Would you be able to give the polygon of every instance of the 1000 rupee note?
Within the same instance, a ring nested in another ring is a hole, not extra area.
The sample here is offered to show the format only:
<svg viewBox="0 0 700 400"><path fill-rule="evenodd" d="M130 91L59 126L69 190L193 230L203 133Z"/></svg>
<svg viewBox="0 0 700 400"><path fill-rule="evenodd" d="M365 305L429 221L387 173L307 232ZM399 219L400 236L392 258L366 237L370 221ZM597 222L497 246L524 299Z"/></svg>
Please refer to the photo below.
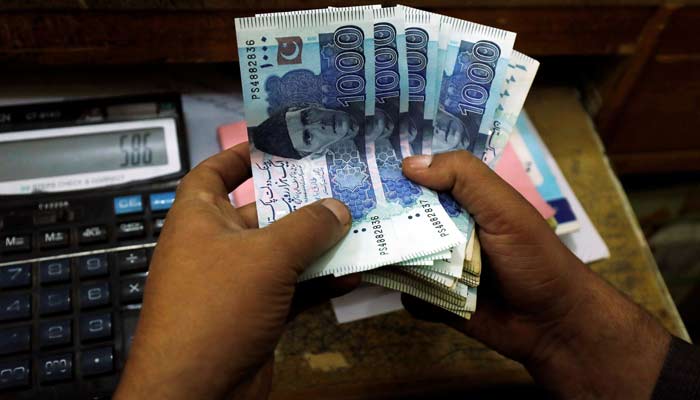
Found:
<svg viewBox="0 0 700 400"><path fill-rule="evenodd" d="M328 197L338 198L349 206L353 217L353 226L349 235L304 273L302 279L325 275L355 272L426 255L452 247L464 240L447 216L436 215L441 225L428 231L420 229L415 233L428 238L407 249L398 241L392 218L385 213L387 205L376 171L371 171L367 163L365 127L367 118L373 116L375 104L374 31L372 10L336 10L332 13L288 15L237 19L236 24L246 116L251 146L251 158L259 222L264 226L311 202Z"/></svg>
<svg viewBox="0 0 700 400"><path fill-rule="evenodd" d="M459 282L456 283L453 288L447 288L440 285L417 280L412 276L403 272L393 271L385 268L371 271L362 274L363 281L395 290L408 294L435 305L468 319L475 310L477 293L476 288L470 287Z"/></svg>
<svg viewBox="0 0 700 400"><path fill-rule="evenodd" d="M493 169L507 144L520 114L539 66L539 62L517 51L513 51L505 76L505 83L500 94L500 101L495 111L495 116L493 122L493 127L489 135L481 135L477 144L476 154L482 154L482 160Z"/></svg>

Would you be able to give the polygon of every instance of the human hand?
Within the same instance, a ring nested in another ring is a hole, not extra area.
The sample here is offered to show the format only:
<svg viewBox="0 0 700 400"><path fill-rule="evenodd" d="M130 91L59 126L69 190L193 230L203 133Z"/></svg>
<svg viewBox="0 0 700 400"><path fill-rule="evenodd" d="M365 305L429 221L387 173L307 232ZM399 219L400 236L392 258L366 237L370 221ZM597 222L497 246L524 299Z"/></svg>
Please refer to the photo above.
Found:
<svg viewBox="0 0 700 400"><path fill-rule="evenodd" d="M512 359L522 362L535 379L554 394L569 398L649 398L664 361L671 336L651 316L592 272L567 249L533 207L478 159L465 151L429 156L418 156L405 159L403 163L404 174L415 182L439 191L449 191L458 202L473 215L478 227L478 236L488 264L484 271L477 310L468 321L409 296L403 296L404 306L418 318L444 322Z"/></svg>
<svg viewBox="0 0 700 400"><path fill-rule="evenodd" d="M298 275L311 263L340 240L348 231L351 221L348 209L337 200L326 199L302 208L263 229L258 229L255 207L251 205L236 209L230 204L227 194L251 175L247 145L239 145L207 159L189 173L179 185L175 203L169 212L151 263L140 319L127 364L115 397L119 399L162 398L174 399L221 398L225 396L259 398L267 396L271 380L274 349L289 317L301 308L347 291L359 283L358 276L304 282L295 290Z"/></svg>

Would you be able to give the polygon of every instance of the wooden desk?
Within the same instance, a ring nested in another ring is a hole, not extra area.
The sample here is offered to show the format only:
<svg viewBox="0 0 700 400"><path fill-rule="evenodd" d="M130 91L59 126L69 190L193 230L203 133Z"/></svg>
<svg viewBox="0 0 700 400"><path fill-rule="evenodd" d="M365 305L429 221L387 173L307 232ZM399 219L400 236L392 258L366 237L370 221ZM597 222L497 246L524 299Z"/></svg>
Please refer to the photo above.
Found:
<svg viewBox="0 0 700 400"><path fill-rule="evenodd" d="M592 114L618 173L700 171L700 137L686 127L700 125L700 116L697 112L700 87L700 0L469 0L404 0L409 5L517 32L516 48L532 57L554 56L571 59L562 69L568 78L583 77L588 110ZM57 65L230 62L237 59L234 18L261 12L372 3L381 1L367 0L276 0L263 2L252 0L140 0L2 0L0 4L0 68L23 69Z"/></svg>
<svg viewBox="0 0 700 400"><path fill-rule="evenodd" d="M348 324L337 325L330 307L326 305L300 316L284 335L277 351L276 375L272 397L276 399L399 398L414 396L464 392L468 387L503 391L504 387L521 392L532 381L520 364L507 360L474 341L443 326L414 320L404 311ZM668 292L622 189L612 172L590 119L581 106L574 90L565 88L539 88L532 91L526 107L534 123L555 157L571 185L610 249L611 258L591 265L594 270L657 316L672 333L688 340L688 335Z"/></svg>

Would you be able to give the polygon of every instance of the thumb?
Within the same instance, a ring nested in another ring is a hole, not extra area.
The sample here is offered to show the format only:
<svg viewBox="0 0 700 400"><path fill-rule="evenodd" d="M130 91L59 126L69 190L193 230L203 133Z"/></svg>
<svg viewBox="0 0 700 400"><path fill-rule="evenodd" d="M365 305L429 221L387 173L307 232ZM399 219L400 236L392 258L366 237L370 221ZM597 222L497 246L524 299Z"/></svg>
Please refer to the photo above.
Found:
<svg viewBox="0 0 700 400"><path fill-rule="evenodd" d="M540 215L521 195L480 160L467 151L457 151L430 156L423 155L405 158L403 162L403 172L408 178L421 185L440 191L450 192L456 201L464 208L471 213L481 229L491 233L507 233L507 229L512 228L513 221L531 228L540 227L544 230L551 230Z"/></svg>
<svg viewBox="0 0 700 400"><path fill-rule="evenodd" d="M284 259L297 273L301 273L305 268L336 244L349 230L351 223L351 216L347 206L335 199L327 198L308 205L284 217L265 228L261 230L277 251Z"/></svg>

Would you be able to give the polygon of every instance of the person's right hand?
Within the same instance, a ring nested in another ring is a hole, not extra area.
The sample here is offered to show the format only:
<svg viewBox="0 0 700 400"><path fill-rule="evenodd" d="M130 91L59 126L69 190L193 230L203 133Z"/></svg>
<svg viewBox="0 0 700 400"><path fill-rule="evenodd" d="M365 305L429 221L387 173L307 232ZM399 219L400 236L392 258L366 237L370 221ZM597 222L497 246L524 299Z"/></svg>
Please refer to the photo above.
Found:
<svg viewBox="0 0 700 400"><path fill-rule="evenodd" d="M478 234L487 264L476 311L469 321L409 296L403 296L404 305L413 315L423 319L444 322L487 345L504 355L523 363L535 380L556 395L569 398L650 398L667 352L670 336L654 318L592 272L565 247L536 210L511 187L479 160L465 150L432 156L418 156L406 158L403 163L404 175L417 183L439 191L449 191L458 202L473 215L478 227Z"/></svg>

